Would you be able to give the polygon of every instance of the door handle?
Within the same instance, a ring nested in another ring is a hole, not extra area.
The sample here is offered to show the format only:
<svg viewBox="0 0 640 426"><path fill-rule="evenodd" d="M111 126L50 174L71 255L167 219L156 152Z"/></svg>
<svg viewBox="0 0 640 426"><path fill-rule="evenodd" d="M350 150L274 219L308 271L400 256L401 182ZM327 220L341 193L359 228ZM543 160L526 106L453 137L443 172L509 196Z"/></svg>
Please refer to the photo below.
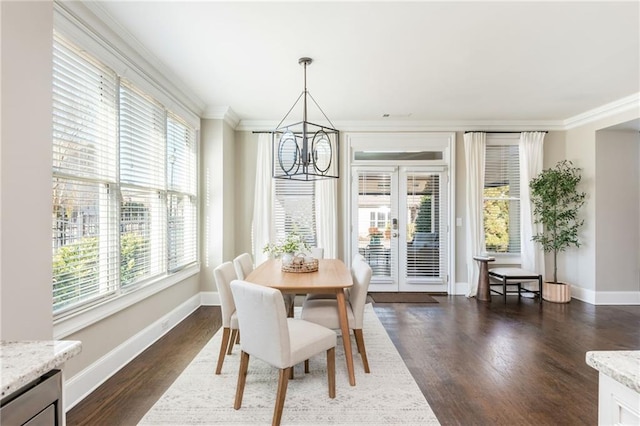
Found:
<svg viewBox="0 0 640 426"><path fill-rule="evenodd" d="M392 237L396 238L400 235L398 233L394 233L393 232Z"/></svg>

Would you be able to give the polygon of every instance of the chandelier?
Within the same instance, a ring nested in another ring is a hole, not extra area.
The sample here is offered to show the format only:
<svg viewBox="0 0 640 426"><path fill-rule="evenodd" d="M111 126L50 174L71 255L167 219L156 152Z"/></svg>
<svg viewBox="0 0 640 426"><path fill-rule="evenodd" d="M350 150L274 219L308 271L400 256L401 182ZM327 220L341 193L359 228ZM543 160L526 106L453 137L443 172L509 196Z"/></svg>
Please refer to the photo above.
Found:
<svg viewBox="0 0 640 426"><path fill-rule="evenodd" d="M273 178L307 181L329 178L339 178L339 133L307 90L306 75L307 66L312 63L312 59L307 57L299 58L298 63L304 66L304 89L289 111L274 130L270 132L272 141L272 174ZM332 127L328 127L309 122L307 113L308 97ZM303 104L303 112L302 121L286 125L281 125L302 98Z"/></svg>

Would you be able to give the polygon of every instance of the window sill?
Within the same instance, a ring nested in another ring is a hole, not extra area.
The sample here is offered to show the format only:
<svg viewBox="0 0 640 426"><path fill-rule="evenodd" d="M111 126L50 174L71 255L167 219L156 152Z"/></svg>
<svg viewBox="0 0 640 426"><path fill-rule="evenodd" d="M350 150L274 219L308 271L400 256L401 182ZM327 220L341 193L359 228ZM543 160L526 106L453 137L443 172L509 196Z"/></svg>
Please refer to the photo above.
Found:
<svg viewBox="0 0 640 426"><path fill-rule="evenodd" d="M172 286L200 272L200 264L198 263L169 276L163 277L136 290L110 299L99 304L86 309L54 320L53 325L53 339L57 340L62 339L112 315Z"/></svg>

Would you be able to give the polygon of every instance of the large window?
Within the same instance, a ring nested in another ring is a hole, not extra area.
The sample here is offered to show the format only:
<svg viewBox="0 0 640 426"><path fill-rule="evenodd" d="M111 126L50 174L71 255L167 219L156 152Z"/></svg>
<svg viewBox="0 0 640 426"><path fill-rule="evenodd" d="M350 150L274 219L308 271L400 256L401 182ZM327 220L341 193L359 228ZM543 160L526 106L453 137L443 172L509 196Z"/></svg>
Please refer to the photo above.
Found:
<svg viewBox="0 0 640 426"><path fill-rule="evenodd" d="M485 163L484 204L484 226L486 250L494 254L509 254L516 255L520 254L520 182L519 149L517 139L513 140L487 141Z"/></svg>
<svg viewBox="0 0 640 426"><path fill-rule="evenodd" d="M303 236L308 244L312 247L316 246L315 193L315 182L311 181L299 181L283 179L274 179L275 187L274 217L277 240L283 240L288 233L294 231Z"/></svg>
<svg viewBox="0 0 640 426"><path fill-rule="evenodd" d="M52 200L53 296L53 313L58 314L83 307L160 279L197 261L197 149L195 128L155 99L83 50L56 34L54 38L53 91L53 196Z"/></svg>

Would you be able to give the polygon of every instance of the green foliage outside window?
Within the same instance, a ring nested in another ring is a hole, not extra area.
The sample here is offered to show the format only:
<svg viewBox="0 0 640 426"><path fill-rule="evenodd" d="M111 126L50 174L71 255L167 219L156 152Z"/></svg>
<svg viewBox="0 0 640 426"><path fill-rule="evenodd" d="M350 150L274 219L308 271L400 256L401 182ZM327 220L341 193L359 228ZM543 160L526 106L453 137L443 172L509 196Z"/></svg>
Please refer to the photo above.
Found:
<svg viewBox="0 0 640 426"><path fill-rule="evenodd" d="M147 245L144 238L136 233L133 232L129 232L121 235L120 271L120 278L123 285L133 282L135 278L146 273L145 268L140 266L149 264L145 260L145 258L148 254L147 250L145 249Z"/></svg>
<svg viewBox="0 0 640 426"><path fill-rule="evenodd" d="M508 185L488 188L484 188L484 224L486 248L488 252L503 253L509 252L509 201L503 198L508 197L509 189Z"/></svg>
<svg viewBox="0 0 640 426"><path fill-rule="evenodd" d="M427 233L432 232L432 202L431 195L422 195L419 209L415 221L415 232L422 232Z"/></svg>
<svg viewBox="0 0 640 426"><path fill-rule="evenodd" d="M66 300L72 300L82 294L82 287L86 288L97 284L99 263L98 252L98 237L84 237L79 241L61 246L55 253L53 259L53 302L54 306L62 306Z"/></svg>
<svg viewBox="0 0 640 426"><path fill-rule="evenodd" d="M98 237L84 237L76 242L64 245L55 251L53 258L53 306L63 306L65 301L72 300L87 294L87 289L96 286L96 293L99 280L99 270ZM121 283L125 284L133 282L135 278L145 273L145 268L140 266L148 264L145 260L146 253L144 249L147 245L145 239L136 233L131 232L121 235L121 252L120 275Z"/></svg>

